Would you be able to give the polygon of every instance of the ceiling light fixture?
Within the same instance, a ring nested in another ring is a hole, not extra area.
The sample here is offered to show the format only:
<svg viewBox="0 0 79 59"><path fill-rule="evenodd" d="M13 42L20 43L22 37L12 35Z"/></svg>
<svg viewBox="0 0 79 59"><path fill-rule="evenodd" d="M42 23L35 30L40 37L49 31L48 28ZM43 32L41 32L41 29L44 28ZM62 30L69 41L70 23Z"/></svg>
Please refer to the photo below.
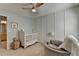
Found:
<svg viewBox="0 0 79 59"><path fill-rule="evenodd" d="M36 9L32 9L32 12L36 12Z"/></svg>

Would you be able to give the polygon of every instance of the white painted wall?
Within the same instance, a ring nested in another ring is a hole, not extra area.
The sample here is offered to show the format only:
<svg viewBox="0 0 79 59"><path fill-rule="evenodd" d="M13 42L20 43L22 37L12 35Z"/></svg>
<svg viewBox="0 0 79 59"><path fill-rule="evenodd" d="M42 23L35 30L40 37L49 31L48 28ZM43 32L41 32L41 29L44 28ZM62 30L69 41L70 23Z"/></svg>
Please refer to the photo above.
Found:
<svg viewBox="0 0 79 59"><path fill-rule="evenodd" d="M37 24L38 22L39 24L36 25L40 31L40 28L43 30L39 32L43 33L41 34L42 36L43 37L39 40L42 41L48 40L46 34L47 36L47 33L51 32L55 32L55 40L58 40L63 41L65 36L70 35L74 35L79 41L79 7L72 7L74 8L64 9L66 10L61 10L57 12L43 16L37 18L36 20L38 20L36 22ZM40 24L39 21L41 21ZM41 26L41 24L42 24L42 25ZM40 27L39 28L39 26L40 26ZM37 29L36 28L36 30L37 30Z"/></svg>
<svg viewBox="0 0 79 59"><path fill-rule="evenodd" d="M50 40L48 34L49 32L53 33L51 32L55 33L55 20L54 13L52 14L47 15L43 17L42 18L42 38L44 42L45 40L48 41ZM53 38L54 40L54 35ZM46 35L45 36L45 34L46 34Z"/></svg>
<svg viewBox="0 0 79 59"><path fill-rule="evenodd" d="M74 35L79 41L79 7L73 7L75 8L71 8L65 11L65 35Z"/></svg>
<svg viewBox="0 0 79 59"><path fill-rule="evenodd" d="M58 12L55 12L55 40L59 40L62 41L64 40L64 35L65 33L64 34L65 29L64 25L65 27L65 21L64 23L65 19L65 12L62 10Z"/></svg>
<svg viewBox="0 0 79 59"><path fill-rule="evenodd" d="M47 42L48 38L47 40L47 34L50 32L54 32L55 30L54 31L55 23L54 17L55 19L54 14L55 13L47 15L41 17L35 18L37 19L33 20L37 22L33 23L37 25L35 27L37 28L34 28L37 33L40 33L39 37L40 37L39 41L42 42L44 42L46 40Z"/></svg>

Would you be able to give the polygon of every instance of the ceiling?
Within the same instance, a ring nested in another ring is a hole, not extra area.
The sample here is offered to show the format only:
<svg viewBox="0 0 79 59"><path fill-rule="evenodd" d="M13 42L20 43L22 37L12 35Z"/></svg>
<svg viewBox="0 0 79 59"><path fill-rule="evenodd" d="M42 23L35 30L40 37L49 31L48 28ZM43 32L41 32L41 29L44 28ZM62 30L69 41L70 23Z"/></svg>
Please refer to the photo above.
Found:
<svg viewBox="0 0 79 59"><path fill-rule="evenodd" d="M0 3L0 10L2 10L8 12L20 14L25 16L26 17L27 16L31 18L40 16L48 14L54 12L67 8L68 8L78 5L77 3L44 3L44 5L42 5L42 6L38 8L38 14L32 13L31 10L23 10L22 7L26 7L29 3Z"/></svg>

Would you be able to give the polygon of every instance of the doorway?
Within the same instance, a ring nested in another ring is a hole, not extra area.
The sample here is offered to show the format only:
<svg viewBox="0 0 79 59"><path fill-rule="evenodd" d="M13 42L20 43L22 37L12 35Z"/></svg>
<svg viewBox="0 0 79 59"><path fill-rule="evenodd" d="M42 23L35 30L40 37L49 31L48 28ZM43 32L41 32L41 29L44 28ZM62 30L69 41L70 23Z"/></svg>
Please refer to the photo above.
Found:
<svg viewBox="0 0 79 59"><path fill-rule="evenodd" d="M7 17L3 16L0 16L0 48L5 48L6 50L7 46Z"/></svg>

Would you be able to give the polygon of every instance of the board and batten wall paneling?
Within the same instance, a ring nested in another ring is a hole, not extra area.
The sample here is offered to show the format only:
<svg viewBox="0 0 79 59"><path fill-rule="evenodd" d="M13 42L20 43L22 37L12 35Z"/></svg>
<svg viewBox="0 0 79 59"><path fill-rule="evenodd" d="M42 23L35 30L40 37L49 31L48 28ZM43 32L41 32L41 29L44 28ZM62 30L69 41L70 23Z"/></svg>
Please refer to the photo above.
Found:
<svg viewBox="0 0 79 59"><path fill-rule="evenodd" d="M49 41L48 34L50 32L56 33L55 32L55 20L54 13L44 16L42 16L42 40L45 41Z"/></svg>
<svg viewBox="0 0 79 59"><path fill-rule="evenodd" d="M37 39L41 42L48 41L49 40L47 36L49 32L54 32L55 34L55 19L54 15L55 17L54 13L51 14L42 16L35 19L34 20L34 25L35 25L33 29L35 33L36 32L39 33L39 37L41 38Z"/></svg>
<svg viewBox="0 0 79 59"><path fill-rule="evenodd" d="M45 17L42 17L42 42L46 41L46 37L47 31L47 16L43 16Z"/></svg>
<svg viewBox="0 0 79 59"><path fill-rule="evenodd" d="M47 33L52 32L56 33L55 32L55 14L54 13L49 15L48 14L47 21Z"/></svg>
<svg viewBox="0 0 79 59"><path fill-rule="evenodd" d="M76 37L76 39L77 37L79 41L79 32L78 34L79 30L79 7L73 7L75 8L71 8L67 10L65 10L65 35L67 36L68 35L72 35Z"/></svg>
<svg viewBox="0 0 79 59"><path fill-rule="evenodd" d="M41 42L42 40L41 41L42 37L42 18L40 17L41 18L36 18L34 21L35 26L34 24L33 28L34 26L33 32L38 33L38 41Z"/></svg>
<svg viewBox="0 0 79 59"><path fill-rule="evenodd" d="M53 40L55 39L55 13L51 13L53 14L49 14L47 18L48 18L47 21L47 37L46 35L47 39L45 40L49 41L50 39ZM52 37L48 35L48 33L52 33Z"/></svg>
<svg viewBox="0 0 79 59"><path fill-rule="evenodd" d="M55 15L55 40L58 40L63 41L64 40L65 32L65 15L64 11L59 11L61 12L56 12Z"/></svg>
<svg viewBox="0 0 79 59"><path fill-rule="evenodd" d="M49 40L46 35L48 34L46 33L53 32L55 33L55 40L58 40L63 41L65 37L66 36L70 35L74 35L75 37L79 39L79 32L78 34L79 30L79 7L73 7L73 8L62 10L54 13L39 17L39 19L37 20L42 20L40 22L40 24L39 21L36 22L39 23L39 24L37 24L37 27L40 31L39 27L40 29L41 27L41 31L40 32L42 33L40 41L44 41ZM40 27L38 26L40 25Z"/></svg>

